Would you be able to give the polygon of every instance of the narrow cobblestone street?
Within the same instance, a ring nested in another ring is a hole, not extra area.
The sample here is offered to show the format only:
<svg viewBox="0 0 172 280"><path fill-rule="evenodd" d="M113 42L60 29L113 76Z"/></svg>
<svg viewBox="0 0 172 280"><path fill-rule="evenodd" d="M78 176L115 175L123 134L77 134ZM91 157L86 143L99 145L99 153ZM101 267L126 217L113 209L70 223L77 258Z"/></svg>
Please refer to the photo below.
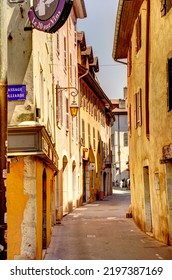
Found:
<svg viewBox="0 0 172 280"><path fill-rule="evenodd" d="M46 260L53 260L57 259L68 260L146 260L172 260L172 247L166 245L155 240L141 231L135 224L132 218L125 218L130 204L130 191L117 188L113 190L113 195L105 198L103 201L97 201L91 204L86 204L81 207L76 209L70 214L64 217L61 224L54 226L50 247L47 250L45 257Z"/></svg>

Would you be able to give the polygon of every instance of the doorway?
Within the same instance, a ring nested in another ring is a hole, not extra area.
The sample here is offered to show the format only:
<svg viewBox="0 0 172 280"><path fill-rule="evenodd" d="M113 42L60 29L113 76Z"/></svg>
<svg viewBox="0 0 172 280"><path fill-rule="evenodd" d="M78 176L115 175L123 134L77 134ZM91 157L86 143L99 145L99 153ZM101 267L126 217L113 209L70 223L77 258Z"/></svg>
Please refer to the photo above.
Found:
<svg viewBox="0 0 172 280"><path fill-rule="evenodd" d="M103 187L104 197L106 194L106 172L104 172L103 175Z"/></svg>
<svg viewBox="0 0 172 280"><path fill-rule="evenodd" d="M68 205L69 207L68 202L68 160L66 156L64 156L63 159L63 215L65 215L69 212Z"/></svg>
<svg viewBox="0 0 172 280"><path fill-rule="evenodd" d="M149 168L150 167L146 166L144 167L143 168L144 187L144 191L145 205L145 228L146 232L152 233L152 220L151 203L150 192L149 175Z"/></svg>
<svg viewBox="0 0 172 280"><path fill-rule="evenodd" d="M172 245L172 163L170 160L166 165L166 185L167 195L167 199L168 215L167 213L168 217L168 222L169 226L167 227L169 227L168 232L169 230L169 245Z"/></svg>
<svg viewBox="0 0 172 280"><path fill-rule="evenodd" d="M87 202L86 201L86 168L87 162L85 161L83 161L83 203Z"/></svg>
<svg viewBox="0 0 172 280"><path fill-rule="evenodd" d="M76 208L76 188L77 184L76 175L76 163L77 162L73 161L72 166L72 196L73 204L72 202L74 208L75 206Z"/></svg>

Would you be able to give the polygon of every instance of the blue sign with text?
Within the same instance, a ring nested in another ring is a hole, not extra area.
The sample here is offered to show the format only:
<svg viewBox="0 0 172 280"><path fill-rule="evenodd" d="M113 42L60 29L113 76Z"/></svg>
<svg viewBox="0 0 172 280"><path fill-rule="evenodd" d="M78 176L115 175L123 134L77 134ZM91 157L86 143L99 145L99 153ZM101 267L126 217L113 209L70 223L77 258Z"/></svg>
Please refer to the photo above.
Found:
<svg viewBox="0 0 172 280"><path fill-rule="evenodd" d="M8 85L8 101L21 100L26 100L26 85Z"/></svg>

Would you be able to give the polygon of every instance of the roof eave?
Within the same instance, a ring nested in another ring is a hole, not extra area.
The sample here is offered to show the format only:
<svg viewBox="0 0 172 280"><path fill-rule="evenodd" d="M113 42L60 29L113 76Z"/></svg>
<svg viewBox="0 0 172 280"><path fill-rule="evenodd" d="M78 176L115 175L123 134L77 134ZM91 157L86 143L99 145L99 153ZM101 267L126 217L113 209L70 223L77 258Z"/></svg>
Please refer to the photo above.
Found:
<svg viewBox="0 0 172 280"><path fill-rule="evenodd" d="M140 8L144 0L119 0L119 2L117 12L115 28L114 40L112 56L114 60L122 59L126 59L127 57L128 49L131 38L134 25L136 19L140 10Z"/></svg>
<svg viewBox="0 0 172 280"><path fill-rule="evenodd" d="M87 16L85 4L84 0L75 0L73 1L73 5L76 15L76 17L82 19L82 18L86 18Z"/></svg>

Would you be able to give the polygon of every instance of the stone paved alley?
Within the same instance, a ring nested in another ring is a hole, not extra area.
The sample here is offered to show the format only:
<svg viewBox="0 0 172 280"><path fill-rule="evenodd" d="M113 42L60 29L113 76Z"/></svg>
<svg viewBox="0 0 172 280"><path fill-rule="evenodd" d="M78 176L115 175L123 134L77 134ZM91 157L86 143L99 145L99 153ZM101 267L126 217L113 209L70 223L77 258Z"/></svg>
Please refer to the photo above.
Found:
<svg viewBox="0 0 172 280"><path fill-rule="evenodd" d="M130 191L117 188L113 190L113 195L107 197L102 201L97 201L91 204L86 204L81 207L74 210L74 211L63 218L62 222L54 227L50 245L45 255L45 260L54 260L58 259L67 260L142 260L160 260L158 259L172 260L172 247L166 245L155 240L141 231L135 224L132 218L125 218L130 204Z"/></svg>

